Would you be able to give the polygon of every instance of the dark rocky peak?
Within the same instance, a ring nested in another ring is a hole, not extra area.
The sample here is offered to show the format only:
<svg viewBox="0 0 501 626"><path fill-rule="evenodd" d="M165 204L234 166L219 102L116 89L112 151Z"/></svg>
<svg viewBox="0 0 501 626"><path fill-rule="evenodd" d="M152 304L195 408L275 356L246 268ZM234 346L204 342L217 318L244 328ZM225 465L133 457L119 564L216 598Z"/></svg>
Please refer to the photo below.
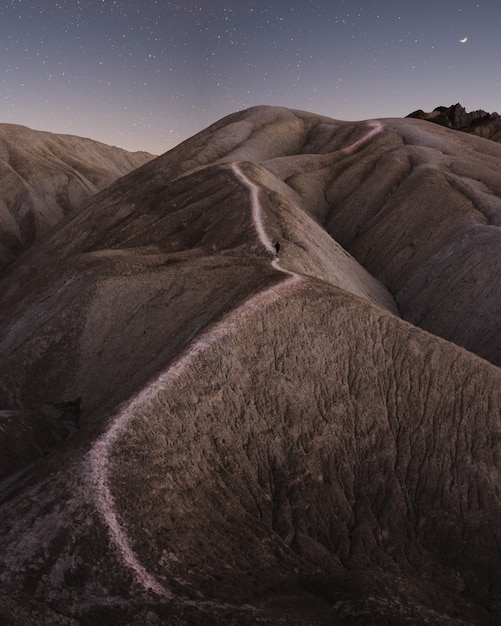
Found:
<svg viewBox="0 0 501 626"><path fill-rule="evenodd" d="M434 110L441 116L444 116L450 122L450 126L457 129L469 128L478 121L489 119L492 115L483 110L477 110L469 112L458 102L454 105L449 107L438 107Z"/></svg>
<svg viewBox="0 0 501 626"><path fill-rule="evenodd" d="M501 141L501 119L498 113L489 113L481 109L469 112L459 103L448 107L441 106L437 107L431 112L425 112L420 109L406 116L410 118L419 119L432 122L453 129L478 135L496 141Z"/></svg>

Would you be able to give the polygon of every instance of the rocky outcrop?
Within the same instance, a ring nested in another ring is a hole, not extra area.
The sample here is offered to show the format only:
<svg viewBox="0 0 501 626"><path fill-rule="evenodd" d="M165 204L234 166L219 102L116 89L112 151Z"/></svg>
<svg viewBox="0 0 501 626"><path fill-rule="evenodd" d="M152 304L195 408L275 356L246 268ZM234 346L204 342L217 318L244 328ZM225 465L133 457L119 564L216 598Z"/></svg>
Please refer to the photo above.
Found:
<svg viewBox="0 0 501 626"><path fill-rule="evenodd" d="M47 232L67 214L81 205L83 201L120 177L154 157L144 152L132 153L91 140L73 136L36 131L20 126L0 123L0 270L12 261L36 239Z"/></svg>
<svg viewBox="0 0 501 626"><path fill-rule="evenodd" d="M499 142L501 141L501 119L498 113L488 113L482 110L468 112L460 103L447 107L441 106L436 108L431 112L425 112L420 109L410 114L409 118L419 119L436 123L440 125L476 135Z"/></svg>
<svg viewBox="0 0 501 626"><path fill-rule="evenodd" d="M116 182L61 222L2 275L0 294L0 398L4 479L0 496L0 581L9 588L10 614L51 611L77 623L136 624L499 624L501 611L499 511L501 376L499 368L499 233L501 181L498 169L501 146L413 119L343 122L288 109L258 107L229 117Z"/></svg>

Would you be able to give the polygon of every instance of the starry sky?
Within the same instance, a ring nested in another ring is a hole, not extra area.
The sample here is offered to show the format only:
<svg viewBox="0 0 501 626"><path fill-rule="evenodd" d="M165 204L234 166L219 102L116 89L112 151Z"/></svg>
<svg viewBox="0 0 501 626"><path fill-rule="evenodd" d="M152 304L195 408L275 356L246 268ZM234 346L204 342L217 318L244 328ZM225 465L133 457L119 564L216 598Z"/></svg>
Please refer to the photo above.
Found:
<svg viewBox="0 0 501 626"><path fill-rule="evenodd" d="M419 108L429 111L440 105L448 106L460 102L469 110L501 111L501 1L417 0L346 0L316 1L212 0L173 2L162 0L4 0L0 5L0 121L53 132L81 135L128 149L162 153L229 113L259 104L279 105L311 111L347 121L383 117L402 117Z"/></svg>

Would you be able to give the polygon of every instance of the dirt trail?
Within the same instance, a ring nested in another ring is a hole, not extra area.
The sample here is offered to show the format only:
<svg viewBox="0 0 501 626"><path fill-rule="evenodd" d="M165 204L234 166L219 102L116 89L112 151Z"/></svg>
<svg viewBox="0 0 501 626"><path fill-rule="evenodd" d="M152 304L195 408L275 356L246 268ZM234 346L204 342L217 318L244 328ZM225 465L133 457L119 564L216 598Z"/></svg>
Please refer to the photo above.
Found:
<svg viewBox="0 0 501 626"><path fill-rule="evenodd" d="M132 547L125 529L120 520L110 482L111 453L115 444L127 429L141 408L167 387L173 384L191 362L199 355L217 343L224 335L237 329L245 318L279 298L305 280L303 276L281 267L274 245L265 230L262 218L262 210L259 198L259 187L246 177L236 162L231 167L240 183L248 189L250 194L253 220L260 239L268 251L273 254L272 266L287 276L286 280L251 296L238 307L226 315L219 323L197 337L169 368L142 390L137 396L121 407L107 429L96 442L89 453L92 491L97 508L108 529L109 536L121 557L124 566L132 572L137 582L142 586L165 598L172 598L173 594L164 588L156 578L144 568Z"/></svg>

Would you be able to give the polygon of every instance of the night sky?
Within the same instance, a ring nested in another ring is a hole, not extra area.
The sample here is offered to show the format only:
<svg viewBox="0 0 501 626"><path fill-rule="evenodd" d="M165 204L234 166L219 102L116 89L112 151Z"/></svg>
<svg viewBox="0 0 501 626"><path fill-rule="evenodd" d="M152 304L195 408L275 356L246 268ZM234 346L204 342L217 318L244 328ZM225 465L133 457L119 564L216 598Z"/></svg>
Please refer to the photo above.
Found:
<svg viewBox="0 0 501 626"><path fill-rule="evenodd" d="M40 130L84 136L132 150L144 149L159 154L229 113L258 104L272 104L307 110L344 120L404 116L419 108L427 110L460 102L469 110L480 108L501 113L501 1L417 1L375 0L289 1L229 0L171 2L160 0L39 0L4 0L0 6L0 121L21 124Z"/></svg>

